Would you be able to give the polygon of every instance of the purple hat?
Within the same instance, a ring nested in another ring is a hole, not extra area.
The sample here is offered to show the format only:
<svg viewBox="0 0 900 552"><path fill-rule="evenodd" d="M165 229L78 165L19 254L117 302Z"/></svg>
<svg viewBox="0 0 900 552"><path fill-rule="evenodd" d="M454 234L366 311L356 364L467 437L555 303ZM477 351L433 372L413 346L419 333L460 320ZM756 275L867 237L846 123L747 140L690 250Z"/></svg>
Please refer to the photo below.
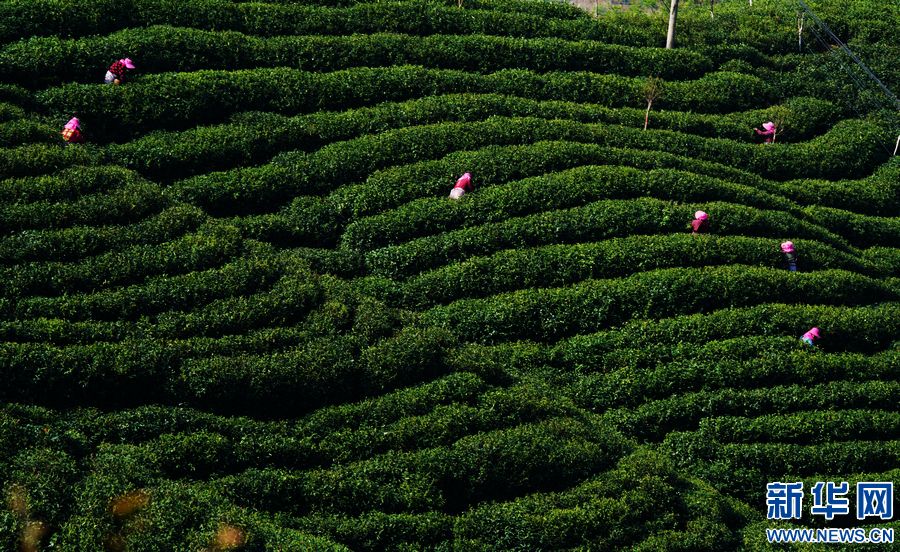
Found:
<svg viewBox="0 0 900 552"><path fill-rule="evenodd" d="M130 58L126 58L118 60L121 62L125 65L126 68L131 69L135 69L135 66Z"/></svg>
<svg viewBox="0 0 900 552"><path fill-rule="evenodd" d="M786 253L790 253L794 252L794 244L790 241L786 241L781 244L781 250Z"/></svg>
<svg viewBox="0 0 900 552"><path fill-rule="evenodd" d="M66 129L75 129L79 127L80 126L80 122L78 118L77 117L73 117L68 121L64 127Z"/></svg>

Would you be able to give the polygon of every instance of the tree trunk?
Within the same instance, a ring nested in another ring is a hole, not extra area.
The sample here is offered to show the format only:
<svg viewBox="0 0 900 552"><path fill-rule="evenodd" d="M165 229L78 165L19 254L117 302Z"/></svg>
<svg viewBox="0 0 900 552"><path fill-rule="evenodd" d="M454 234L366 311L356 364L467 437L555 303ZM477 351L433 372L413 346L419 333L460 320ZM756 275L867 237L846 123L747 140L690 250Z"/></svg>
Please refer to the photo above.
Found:
<svg viewBox="0 0 900 552"><path fill-rule="evenodd" d="M669 20L666 47L668 49L674 48L675 44L675 31L678 6L678 0L671 0Z"/></svg>
<svg viewBox="0 0 900 552"><path fill-rule="evenodd" d="M647 130L649 122L649 115L651 108L652 104L652 100L648 100L648 104L645 115L645 122L643 130Z"/></svg>

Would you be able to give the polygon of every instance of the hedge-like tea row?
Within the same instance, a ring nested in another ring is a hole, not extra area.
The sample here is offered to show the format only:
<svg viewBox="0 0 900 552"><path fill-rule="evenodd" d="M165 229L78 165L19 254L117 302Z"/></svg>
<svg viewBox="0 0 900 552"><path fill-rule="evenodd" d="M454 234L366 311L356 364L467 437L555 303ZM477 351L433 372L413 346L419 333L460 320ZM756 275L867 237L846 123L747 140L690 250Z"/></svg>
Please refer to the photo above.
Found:
<svg viewBox="0 0 900 552"><path fill-rule="evenodd" d="M864 409L894 410L900 398L900 383L894 381L846 382L838 381L809 386L799 385L777 386L753 389L728 389L690 393L643 404L633 410L619 409L609 411L604 417L617 425L624 433L643 439L658 441L670 432L694 429L703 418L728 415L743 416L757 416L771 414L783 414L805 410Z"/></svg>
<svg viewBox="0 0 900 552"><path fill-rule="evenodd" d="M810 444L833 441L890 439L900 433L900 414L893 411L855 410L824 411L813 411L800 412L786 415L767 415L754 418L742 417L721 417L704 419L700 424L698 434L721 443L777 443Z"/></svg>
<svg viewBox="0 0 900 552"><path fill-rule="evenodd" d="M387 212L358 220L348 225L342 237L342 245L347 248L367 251L461 228L477 226L535 213L578 206L600 200L650 197L680 202L727 201L763 209L789 211L796 210L796 206L783 198L750 187L692 173L668 169L643 170L619 166L582 166L573 169L496 186L480 187L477 193L460 202L449 202L444 198L429 198L413 202Z"/></svg>
<svg viewBox="0 0 900 552"><path fill-rule="evenodd" d="M698 138L665 131L644 132L624 127L522 118L493 117L485 121L472 123L447 123L406 128L329 145L311 154L299 152L280 154L268 165L194 177L177 183L173 193L180 199L205 206L214 211L234 211L236 202L244 212L258 206L282 202L288 197L331 190L389 166L443 156L451 152L490 145L531 143L542 140L564 140L622 147L656 150L757 169L764 175L779 177L805 172L852 173L861 170L863 163L875 161L877 145L868 133L881 131L863 122L844 121L825 136L807 143L766 148L722 140ZM851 160L835 157L826 168L820 165L825 157L846 155L852 150L856 156ZM829 146L841 138L841 146ZM816 148L828 147L826 155Z"/></svg>
<svg viewBox="0 0 900 552"><path fill-rule="evenodd" d="M40 201L75 201L87 194L97 194L114 190L130 184L147 183L138 173L116 166L102 166L90 167L76 166L54 174L42 176L10 179L3 180L0 189L0 201L12 203L26 203Z"/></svg>
<svg viewBox="0 0 900 552"><path fill-rule="evenodd" d="M169 274L150 278L142 283L121 288L109 289L88 294L65 295L61 297L36 297L20 300L16 306L16 317L23 318L57 317L69 320L132 320L170 310L189 311L221 298L250 294L272 285L281 274L269 259L238 259L222 266L206 270L197 270L183 274ZM182 261L180 265L181 270L189 270L197 267ZM141 267L148 271L157 272L160 267L153 265Z"/></svg>
<svg viewBox="0 0 900 552"><path fill-rule="evenodd" d="M890 347L900 327L900 306L895 303L886 303L877 306L852 308L844 307L769 304L748 308L731 309L655 321L635 321L626 324L619 329L575 337L557 344L553 349L554 364L590 371L601 365L606 355L625 349L645 349L655 346L675 346L681 342L686 347L699 347L712 341L759 335L797 337L814 325L822 327L825 350L849 350L869 353Z"/></svg>
<svg viewBox="0 0 900 552"><path fill-rule="evenodd" d="M0 147L12 147L28 143L34 143L55 144L59 142L59 136L57 130L43 123L29 119L0 123Z"/></svg>
<svg viewBox="0 0 900 552"><path fill-rule="evenodd" d="M501 250L554 244L588 242L636 234L651 235L688 232L695 208L701 207L714 215L712 232L718 235L736 235L770 237L773 241L785 236L794 236L820 241L842 248L846 247L840 238L821 228L780 211L765 211L727 203L715 203L696 205L678 205L650 198L641 198L633 200L602 200L580 207L525 216L421 238L399 245L366 252L366 265L372 274L398 279L477 256L489 255Z"/></svg>
<svg viewBox="0 0 900 552"><path fill-rule="evenodd" d="M432 329L421 330L410 329L361 351L357 338L348 336L332 337L309 341L303 348L277 355L230 357L214 357L189 361L183 365L177 396L187 397L193 403L238 411L277 410L284 413L303 412L352 397L357 398L438 377L447 372L443 358L450 342L445 332Z"/></svg>
<svg viewBox="0 0 900 552"><path fill-rule="evenodd" d="M447 69L432 69L410 66L398 66L386 68L355 68L327 73L315 73L285 68L195 72L149 75L124 87L78 84L63 85L42 91L36 97L44 108L58 114L78 112L96 135L113 137L132 136L157 128L178 128L222 120L227 115L238 111L259 110L290 114L367 105L387 101L397 101L443 93L496 93L546 100L551 99L604 104L613 107L643 105L643 79L579 72L553 72L541 74L524 70L507 70L486 74L479 74ZM668 81L669 95L658 103L660 108L709 113L724 113L749 109L774 100L767 85L757 78L738 73L718 72L705 75L695 81ZM171 97L180 97L182 101L172 104Z"/></svg>
<svg viewBox="0 0 900 552"><path fill-rule="evenodd" d="M895 467L900 460L900 440L876 441L853 440L844 442L835 442L806 445L788 443L766 444L734 444L696 443L702 445L715 445L714 459L717 463L724 464L728 471L747 470L775 477L785 474L804 476L826 473L851 473L884 471ZM679 434L673 434L664 447L673 449L672 455L683 458L689 455L697 458L696 447L691 446L693 440L702 441L702 436L691 436L683 440L689 443L678 442Z"/></svg>
<svg viewBox="0 0 900 552"><path fill-rule="evenodd" d="M292 244L302 243L321 246L336 244L341 228L346 221L392 209L415 199L444 195L456 176L468 170L478 175L478 187L489 187L522 178L593 164L620 164L649 170L661 167L670 167L698 174L727 178L732 182L749 185L756 188L778 190L759 177L719 164L656 152L614 148L574 142L556 141L517 146L490 146L472 152L466 151L455 152L438 161L422 161L375 172L363 183L339 188L324 198L309 196L296 198L278 213L237 218L235 223L251 236L261 239Z"/></svg>
<svg viewBox="0 0 900 552"><path fill-rule="evenodd" d="M737 546L738 538L729 527L742 517L734 506L710 487L689 481L676 472L671 462L664 456L646 449L639 449L621 460L615 468L565 491L522 497L513 501L482 505L454 519L453 530L457 545L469 550L563 550L594 547L599 541L615 549L644 550L715 550ZM657 491L670 500L657 499Z"/></svg>
<svg viewBox="0 0 900 552"><path fill-rule="evenodd" d="M45 295L92 291L111 285L122 285L142 281L149 276L157 274L173 275L217 266L238 254L242 247L242 241L235 228L218 225L202 228L196 233L183 235L172 241L159 244L137 245L70 263L64 262L33 262L0 269L5 285L3 295L9 297L23 297L38 293Z"/></svg>
<svg viewBox="0 0 900 552"><path fill-rule="evenodd" d="M861 247L880 246L896 247L900 242L900 217L877 217L857 214L842 210L824 207L808 207L803 211L812 220L845 238L853 244Z"/></svg>
<svg viewBox="0 0 900 552"><path fill-rule="evenodd" d="M476 404L479 396L490 390L489 385L476 374L469 372L454 372L438 379L416 386L399 389L380 396L355 403L331 406L317 410L299 420L300 435L306 435L317 441L321 441L334 434L340 434L355 430L374 429L396 423L405 418L425 415L438 407L456 403Z"/></svg>
<svg viewBox="0 0 900 552"><path fill-rule="evenodd" d="M463 298L483 297L519 289L542 287L559 287L589 279L623 277L640 271L667 268L736 264L782 268L783 258L775 240L755 238L727 237L699 240L689 235L665 236L635 236L588 244L546 246L532 249L503 251L487 257L478 257L420 274L398 286L404 304L416 308L448 303ZM892 274L828 246L797 239L795 243L804 254L803 270L841 269L871 275Z"/></svg>
<svg viewBox="0 0 900 552"><path fill-rule="evenodd" d="M64 228L78 225L123 224L143 219L156 214L169 205L159 186L145 181L126 184L114 190L81 196L68 202L42 201L0 206L0 232L7 233L30 229Z"/></svg>
<svg viewBox="0 0 900 552"><path fill-rule="evenodd" d="M546 389L522 386L490 392L480 397L476 406L462 404L436 405L432 411L420 416L406 417L388 425L335 432L318 439L311 439L295 426L281 427L272 422L193 415L193 411L183 413L177 424L163 420L149 432L158 433L138 445L146 458L157 458L156 462L166 478L185 478L201 479L235 473L262 464L270 468L293 469L306 469L363 460L394 450L409 452L425 448L448 446L470 434L498 430L573 413L571 409L554 402L555 397L544 395ZM114 431L102 430L106 441ZM92 422L91 430L98 431ZM169 431L176 425L175 434Z"/></svg>
<svg viewBox="0 0 900 552"><path fill-rule="evenodd" d="M390 453L362 462L304 473L288 473L277 470L250 470L240 475L223 478L212 483L236 503L259 509L303 514L310 513L341 513L353 515L376 509L386 513L401 512L417 513L445 508L455 510L489 499L501 499L536 491L571 485L612 466L630 448L622 436L603 425L596 426L579 420L557 418L504 430L471 435L457 441L450 447L427 449L411 453Z"/></svg>
<svg viewBox="0 0 900 552"><path fill-rule="evenodd" d="M188 313L169 312L158 315L152 325L142 320L138 324L144 335L118 343L99 343L59 348L40 343L5 343L0 351L0 370L10 385L4 388L5 397L26 396L37 403L70 404L108 404L131 405L166 400L183 400L189 396L178 389L193 384L199 390L203 381L200 372L182 382L176 367L190 357L214 354L243 354L242 349L259 347L252 342L229 341L217 342L198 338L244 333L268 326L289 326L302 321L321 300L321 290L313 283L285 277L268 292L246 297L219 300ZM345 354L333 337L319 340L339 353ZM270 351L273 345L270 339L260 343L265 351ZM195 338L188 342L170 341L185 337ZM301 344L310 342L309 336L302 336ZM219 403L218 408L227 410L229 405ZM273 373L266 381L277 381ZM290 401L285 407L297 407ZM221 379L227 374L216 374Z"/></svg>
<svg viewBox="0 0 900 552"><path fill-rule="evenodd" d="M395 65L418 65L435 68L485 72L507 69L528 69L541 72L582 70L631 76L655 75L667 79L695 78L712 69L710 60L693 51L684 49L638 48L587 41L572 42L556 39L527 39L477 35L458 36L441 34L426 37L394 34L380 34L341 36L286 36L260 38L232 32L216 32L167 26L156 26L148 28L128 29L106 36L66 40L56 37L37 37L11 44L0 50L0 77L33 86L75 81L97 83L110 60L124 52L141 61L141 74L208 69L234 70L267 67L288 67L310 71L331 71L353 67L385 67Z"/></svg>
<svg viewBox="0 0 900 552"><path fill-rule="evenodd" d="M199 127L180 132L155 132L124 144L111 144L104 151L104 159L157 177L172 178L258 162L284 150L300 147L311 150L331 142L408 126L450 121L478 121L493 115L538 117L548 119L570 119L582 122L603 122L639 128L643 120L643 111L636 108L610 108L600 105L558 101L544 101L493 94L450 94L337 112L322 112L293 117L269 113L243 113L233 116L229 124ZM654 112L653 127L710 137L718 137L744 141L751 140L752 127L769 116L765 109L721 116L672 111ZM807 138L820 131L833 118L833 108L827 103L807 98L798 98L784 103L788 109L801 114L806 125L802 133L798 130L794 135L798 139Z"/></svg>
<svg viewBox="0 0 900 552"><path fill-rule="evenodd" d="M319 453L337 463L344 463L360 460L392 450L410 451L425 448L447 446L467 435L501 429L525 423L534 423L548 418L577 415L577 410L557 393L545 386L528 384L490 391L480 396L473 406L463 404L443 405L424 415L404 418L393 423L382 426L330 434L316 444Z"/></svg>
<svg viewBox="0 0 900 552"><path fill-rule="evenodd" d="M865 381L876 379L891 381L900 376L899 355L890 351L869 356L855 353L812 355L803 350L799 338L795 338L795 344L791 349L749 360L685 360L671 362L647 369L622 368L584 378L573 385L573 392L579 404L590 404L592 409L604 409L618 407L636 407L644 402L661 399L673 395L703 390L708 391L719 389L752 389L765 385L811 385L834 380Z"/></svg>
<svg viewBox="0 0 900 552"><path fill-rule="evenodd" d="M659 46L658 34L649 29L644 18L591 19L587 18L563 20L536 15L495 10L461 9L429 2L361 3L345 8L333 8L292 4L236 3L226 0L201 0L185 5L159 0L100 1L78 0L62 5L54 4L49 0L36 1L10 0L0 8L0 43L33 36L56 36L69 37L101 34L127 27L140 27L159 24L218 30L230 30L264 36L332 34L345 35L360 33L387 32L427 35L439 34L493 34L516 37L550 37L591 40L640 46Z"/></svg>
<svg viewBox="0 0 900 552"><path fill-rule="evenodd" d="M892 157L875 171L871 176L858 180L827 181L810 179L780 183L779 187L783 194L802 204L851 210L855 212L883 216L897 216L900 212L900 158Z"/></svg>
<svg viewBox="0 0 900 552"><path fill-rule="evenodd" d="M716 267L705 269L667 269L643 273L619 280L599 280L586 282L569 288L525 290L484 299L463 300L426 311L423 316L425 323L451 330L460 340L485 343L522 339L553 341L563 337L621 323L636 318L655 318L757 304L768 301L846 305L862 305L897 299L897 290L877 280L843 271L827 271L803 274L749 267Z"/></svg>
<svg viewBox="0 0 900 552"><path fill-rule="evenodd" d="M9 148L0 148L0 173L4 178L46 175L56 173L61 170L76 165L87 165L96 164L98 160L98 151L93 147L82 145L74 145L64 148L61 138L57 144L32 144Z"/></svg>
<svg viewBox="0 0 900 552"><path fill-rule="evenodd" d="M199 208L183 204L179 204L163 210L158 214L126 226L113 226L75 227L58 230L26 230L0 238L0 263L7 264L54 261L58 262L79 260L88 257L112 252L139 245L156 245L173 240L187 233L196 231L207 217Z"/></svg>
<svg viewBox="0 0 900 552"><path fill-rule="evenodd" d="M0 102L0 122L7 122L22 119L26 116L24 109L14 104L3 101L4 102Z"/></svg>

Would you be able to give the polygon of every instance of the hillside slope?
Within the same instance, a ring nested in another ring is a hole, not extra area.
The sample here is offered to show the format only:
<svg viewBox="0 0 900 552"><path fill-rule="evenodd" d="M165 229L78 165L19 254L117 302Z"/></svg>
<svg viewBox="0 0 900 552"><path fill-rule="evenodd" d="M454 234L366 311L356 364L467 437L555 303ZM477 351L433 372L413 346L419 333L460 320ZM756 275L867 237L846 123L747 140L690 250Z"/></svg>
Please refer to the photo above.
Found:
<svg viewBox="0 0 900 552"><path fill-rule="evenodd" d="M765 488L768 481L893 481L900 465L900 161L889 152L899 120L847 88L834 56L810 44L798 54L792 10L778 2L722 2L712 23L704 7L684 10L680 49L663 50L663 15L625 11L594 18L571 5L524 0L354 1L5 0L0 6L0 404L0 550L765 550ZM814 5L893 88L899 84L889 56L900 30L900 8L875 12L859 0L842 10L832 1ZM102 85L104 69L124 55L138 65L123 85ZM64 145L58 131L76 113L87 143ZM464 171L473 174L474 191L453 202L446 194ZM800 253L800 272L787 272L779 244L790 239ZM645 88L649 77L663 79L645 131ZM778 119L784 131L766 146L752 129ZM692 236L690 222L698 209L710 214L710 232ZM824 336L813 350L798 339L813 325Z"/></svg>

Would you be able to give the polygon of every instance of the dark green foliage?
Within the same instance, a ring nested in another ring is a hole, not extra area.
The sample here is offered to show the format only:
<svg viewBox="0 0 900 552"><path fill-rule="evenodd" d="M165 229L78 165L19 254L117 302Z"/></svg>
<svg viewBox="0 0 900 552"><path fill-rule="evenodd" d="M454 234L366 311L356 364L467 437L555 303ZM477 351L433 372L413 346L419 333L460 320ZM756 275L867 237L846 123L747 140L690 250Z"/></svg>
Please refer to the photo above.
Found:
<svg viewBox="0 0 900 552"><path fill-rule="evenodd" d="M662 49L666 14L620 9L596 18L566 3L519 0L352 1L7 0L0 8L0 345L0 550L174 551L450 550L763 550L765 480L896 480L899 442L900 167L881 146L897 137L899 119L844 77L837 55L797 49L793 7L773 0L722 3L711 20L706 5L682 3L678 49ZM894 10L866 0L818 0L815 8L891 88L896 84ZM138 66L120 86L100 84L109 63L129 55ZM73 115L82 118L87 145L65 146L58 130ZM643 131L646 83L660 77L665 94L654 102L650 130ZM801 272L788 272L778 245L788 239L798 248ZM471 171L474 187L459 202L446 198L455 179ZM776 144L764 145L753 129L772 119L782 127ZM707 235L690 235L689 222L700 208L712 217ZM823 333L813 349L798 338L814 325Z"/></svg>

